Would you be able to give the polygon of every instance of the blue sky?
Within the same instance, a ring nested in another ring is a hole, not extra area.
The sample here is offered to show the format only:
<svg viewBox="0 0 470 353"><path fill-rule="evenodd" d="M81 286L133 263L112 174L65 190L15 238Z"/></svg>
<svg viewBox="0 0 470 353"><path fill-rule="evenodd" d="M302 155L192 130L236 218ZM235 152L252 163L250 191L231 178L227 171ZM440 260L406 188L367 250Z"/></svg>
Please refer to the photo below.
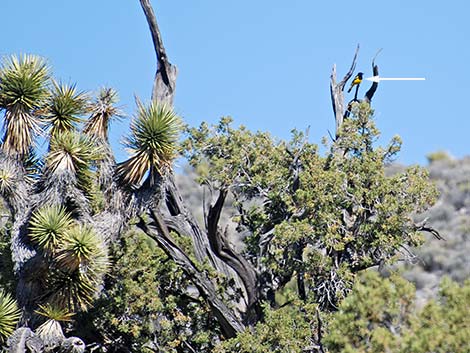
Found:
<svg viewBox="0 0 470 353"><path fill-rule="evenodd" d="M379 48L384 48L377 60L382 77L427 77L425 82L382 82L374 99L375 118L384 144L396 133L405 141L398 162L425 164L427 153L442 149L459 158L470 152L470 110L467 106L470 80L470 25L468 19L470 7L466 1L383 1L243 0L234 1L206 0L152 0L170 61L179 67L175 108L188 124L197 125L202 121L215 122L222 116L231 115L237 124L243 124L254 130L266 130L280 138L289 138L291 128L305 129L309 125L311 141L320 143L321 138L335 129L329 94L329 78L332 65L336 62L339 74L343 75L348 69L357 43L361 45L357 69L369 76L371 60ZM106 84L118 89L125 112L131 117L135 108L134 95L146 100L150 95L155 68L155 56L147 25L138 1L96 0L67 1L59 0L1 0L2 20L0 56L16 53L32 53L47 57L57 77L65 81L77 82L79 89L93 91ZM128 120L113 125L111 138L119 160L127 156L118 143L127 132ZM362 95L368 86L362 85Z"/></svg>

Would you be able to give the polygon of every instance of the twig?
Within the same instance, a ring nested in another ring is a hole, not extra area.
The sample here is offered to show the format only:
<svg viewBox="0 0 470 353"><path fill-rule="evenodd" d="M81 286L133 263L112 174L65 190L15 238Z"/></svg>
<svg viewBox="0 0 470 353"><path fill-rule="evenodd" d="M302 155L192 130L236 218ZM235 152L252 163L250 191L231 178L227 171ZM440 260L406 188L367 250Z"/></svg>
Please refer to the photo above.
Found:
<svg viewBox="0 0 470 353"><path fill-rule="evenodd" d="M322 342L322 321L318 307L316 307L317 325L317 341L319 348L319 352L324 353L325 353Z"/></svg>

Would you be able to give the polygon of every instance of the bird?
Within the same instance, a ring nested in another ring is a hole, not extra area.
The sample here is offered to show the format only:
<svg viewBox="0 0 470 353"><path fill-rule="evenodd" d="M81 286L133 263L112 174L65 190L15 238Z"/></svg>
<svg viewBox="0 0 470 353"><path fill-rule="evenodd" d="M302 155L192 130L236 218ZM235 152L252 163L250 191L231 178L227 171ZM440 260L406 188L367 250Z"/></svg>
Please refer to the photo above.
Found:
<svg viewBox="0 0 470 353"><path fill-rule="evenodd" d="M361 72L359 72L354 78L348 91L346 92L350 93L352 89L355 85L360 85L360 84L362 81L363 77L363 73Z"/></svg>

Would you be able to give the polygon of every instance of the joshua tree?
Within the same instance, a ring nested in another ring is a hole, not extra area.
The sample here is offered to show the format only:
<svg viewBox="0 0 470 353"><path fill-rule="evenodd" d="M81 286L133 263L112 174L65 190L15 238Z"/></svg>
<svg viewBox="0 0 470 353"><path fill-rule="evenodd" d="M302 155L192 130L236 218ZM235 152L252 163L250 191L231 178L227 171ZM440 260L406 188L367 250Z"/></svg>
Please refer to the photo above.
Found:
<svg viewBox="0 0 470 353"><path fill-rule="evenodd" d="M88 309L100 287L100 282L108 267L107 244L116 239L127 226L126 222L153 201L160 188L162 177L171 168L171 162L176 155L176 143L180 126L178 117L166 106L155 102L148 105L138 102L138 110L126 144L133 154L130 159L115 166L108 140L108 126L112 118L121 114L115 104L117 100L117 92L108 88L103 88L92 102L85 93L76 91L75 86L58 83L50 78L50 70L43 59L35 56L13 56L4 60L0 73L0 102L5 114L4 134L0 159L2 175L0 189L12 215L11 241L14 270L18 278L17 299L23 311L22 322L34 325L38 319L34 312L49 305L54 310L41 310L42 315L47 317L50 312L65 310L69 313ZM39 134L48 141L48 148L42 158L35 158L34 141ZM86 112L91 116L80 133L79 124Z"/></svg>

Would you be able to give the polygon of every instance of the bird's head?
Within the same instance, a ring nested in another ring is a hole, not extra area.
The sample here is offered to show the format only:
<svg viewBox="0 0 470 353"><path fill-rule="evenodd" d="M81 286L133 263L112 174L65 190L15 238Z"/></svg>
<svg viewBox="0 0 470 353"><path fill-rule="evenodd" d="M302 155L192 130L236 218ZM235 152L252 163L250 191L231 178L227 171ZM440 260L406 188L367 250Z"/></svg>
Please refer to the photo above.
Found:
<svg viewBox="0 0 470 353"><path fill-rule="evenodd" d="M360 72L356 75L361 79L363 78L363 74L364 73Z"/></svg>

